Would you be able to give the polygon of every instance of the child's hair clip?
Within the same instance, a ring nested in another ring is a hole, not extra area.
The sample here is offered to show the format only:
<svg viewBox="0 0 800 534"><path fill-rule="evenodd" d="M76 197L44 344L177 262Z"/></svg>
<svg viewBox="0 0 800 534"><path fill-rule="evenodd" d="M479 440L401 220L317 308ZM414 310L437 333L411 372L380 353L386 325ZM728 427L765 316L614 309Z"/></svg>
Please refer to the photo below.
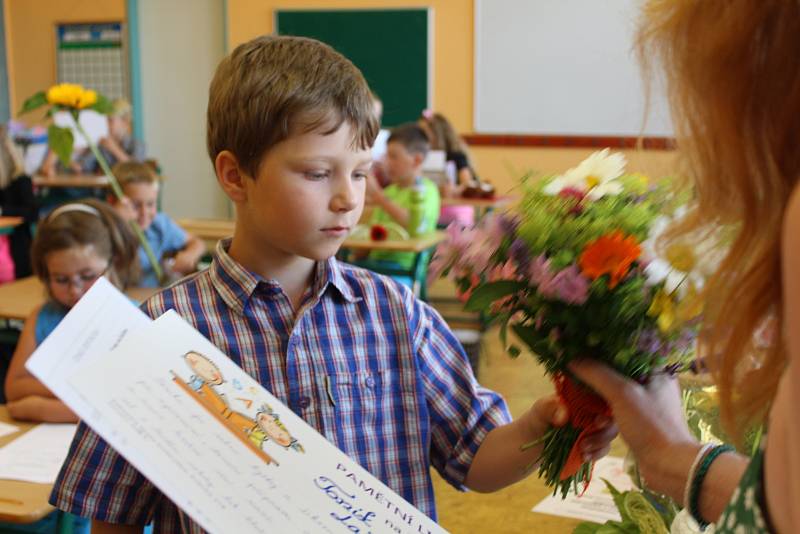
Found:
<svg viewBox="0 0 800 534"><path fill-rule="evenodd" d="M428 108L426 108L421 113L423 117L429 120L432 120L434 116L434 111Z"/></svg>

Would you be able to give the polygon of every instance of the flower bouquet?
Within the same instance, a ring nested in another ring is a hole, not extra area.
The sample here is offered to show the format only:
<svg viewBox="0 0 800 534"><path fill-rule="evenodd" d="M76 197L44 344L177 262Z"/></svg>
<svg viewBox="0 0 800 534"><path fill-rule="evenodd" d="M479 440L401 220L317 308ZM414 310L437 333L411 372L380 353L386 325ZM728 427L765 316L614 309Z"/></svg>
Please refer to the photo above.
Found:
<svg viewBox="0 0 800 534"><path fill-rule="evenodd" d="M651 231L664 226L660 213L673 211L673 201L664 187L650 186L645 176L625 173L625 157L603 149L564 174L532 183L528 177L522 181L525 193L519 205L508 213L485 217L475 229L448 228L448 239L438 248L430 266L431 277L446 275L453 279L468 310L480 312L500 326L501 341L511 356L517 357L525 346L538 358L570 413L567 425L549 430L539 442L543 445L538 474L562 496L591 480L592 464L583 462L580 443L594 431L597 418L612 415L603 400L569 374L567 364L575 358L597 358L637 381L646 382L653 374L680 369L691 353L702 308L697 292L702 281L690 275L694 264L692 247L670 247L662 259L655 251L657 238ZM508 339L509 329L517 341Z"/></svg>
<svg viewBox="0 0 800 534"><path fill-rule="evenodd" d="M28 113L44 106L50 106L46 113L47 118L60 111L68 112L72 117L76 129L85 140L108 180L114 195L120 200L124 199L124 194L105 158L79 121L81 111L90 109L105 116L113 111L113 104L101 94L77 84L63 83L51 87L46 91L37 92L24 102L20 114ZM50 124L47 131L49 146L65 166L69 165L73 151L74 137L71 129ZM160 283L166 282L166 276L136 220L131 222L131 226L144 250Z"/></svg>

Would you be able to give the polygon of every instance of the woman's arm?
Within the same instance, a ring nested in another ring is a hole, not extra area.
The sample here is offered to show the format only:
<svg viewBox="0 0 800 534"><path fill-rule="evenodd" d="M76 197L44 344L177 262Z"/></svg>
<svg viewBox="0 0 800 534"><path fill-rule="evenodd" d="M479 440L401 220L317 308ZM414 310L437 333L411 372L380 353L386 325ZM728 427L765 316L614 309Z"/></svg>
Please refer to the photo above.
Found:
<svg viewBox="0 0 800 534"><path fill-rule="evenodd" d="M586 360L571 364L570 369L584 382L588 384L610 404L621 435L636 457L642 476L651 489L669 496L681 503L692 463L700 450L702 445L690 434L681 405L680 390L676 379L662 375L653 379L648 386L642 386L620 375L609 367L597 361ZM739 483L748 463L747 457L732 453L725 453L712 463L701 488L699 504L701 515L708 521L715 521L721 514Z"/></svg>

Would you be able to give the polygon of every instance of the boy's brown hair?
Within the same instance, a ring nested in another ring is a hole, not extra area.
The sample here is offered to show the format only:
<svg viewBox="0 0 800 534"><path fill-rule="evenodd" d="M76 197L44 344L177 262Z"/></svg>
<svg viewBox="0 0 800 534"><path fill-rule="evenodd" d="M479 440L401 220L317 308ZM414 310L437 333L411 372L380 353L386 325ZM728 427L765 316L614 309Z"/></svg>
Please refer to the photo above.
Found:
<svg viewBox="0 0 800 534"><path fill-rule="evenodd" d="M365 150L372 145L379 129L378 120L373 111L372 94L362 74L349 60L329 46L313 39L298 37L265 35L240 45L219 64L210 86L207 114L207 149L213 164L221 151L228 150L237 158L240 168L251 177L256 176L260 160L266 151L292 135L316 131L326 135L334 132L346 121L354 130L353 145Z"/></svg>
<svg viewBox="0 0 800 534"><path fill-rule="evenodd" d="M423 157L426 156L430 148L430 142L424 130L417 123L407 123L396 127L392 130L386 143L398 143L404 146L407 151L414 154L421 154Z"/></svg>
<svg viewBox="0 0 800 534"><path fill-rule="evenodd" d="M128 184L141 183L159 183L160 179L151 166L146 163L131 161L116 163L112 169L112 172L121 186L123 187Z"/></svg>

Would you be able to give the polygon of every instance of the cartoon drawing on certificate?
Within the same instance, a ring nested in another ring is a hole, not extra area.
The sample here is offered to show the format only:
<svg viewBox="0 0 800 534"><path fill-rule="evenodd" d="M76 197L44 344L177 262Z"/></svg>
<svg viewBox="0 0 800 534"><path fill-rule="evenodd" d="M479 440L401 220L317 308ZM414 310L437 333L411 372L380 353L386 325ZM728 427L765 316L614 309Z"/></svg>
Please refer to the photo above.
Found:
<svg viewBox="0 0 800 534"><path fill-rule="evenodd" d="M265 441L271 441L279 445L288 450L291 449L300 453L305 453L305 449L289 432L285 425L280 421L279 416L269 405L263 404L256 415L254 425L249 429L248 434L251 441L260 449Z"/></svg>
<svg viewBox="0 0 800 534"><path fill-rule="evenodd" d="M217 390L225 381L218 367L211 359L196 351L189 351L183 355L184 361L193 374L188 380L184 380L177 372L171 371L174 382L180 387L226 427L240 440L267 463L273 463L277 465L276 461L265 452L249 438L249 434L254 425L254 419L231 408L224 393ZM253 402L248 399L239 399L249 406Z"/></svg>
<svg viewBox="0 0 800 534"><path fill-rule="evenodd" d="M181 377L179 373L172 371L172 380L258 455L268 463L279 464L263 450L263 444L270 441L288 450L305 453L305 449L291 433L281 420L279 414L266 403L261 404L255 416L250 416L237 409L232 408L227 396L223 391L223 387L227 382L215 362L206 356L196 351L188 351L183 356L184 362L192 373L188 380ZM249 410L255 401L251 397L238 395L244 394L242 384L238 379L234 379L229 383L233 390L233 401L239 408Z"/></svg>

